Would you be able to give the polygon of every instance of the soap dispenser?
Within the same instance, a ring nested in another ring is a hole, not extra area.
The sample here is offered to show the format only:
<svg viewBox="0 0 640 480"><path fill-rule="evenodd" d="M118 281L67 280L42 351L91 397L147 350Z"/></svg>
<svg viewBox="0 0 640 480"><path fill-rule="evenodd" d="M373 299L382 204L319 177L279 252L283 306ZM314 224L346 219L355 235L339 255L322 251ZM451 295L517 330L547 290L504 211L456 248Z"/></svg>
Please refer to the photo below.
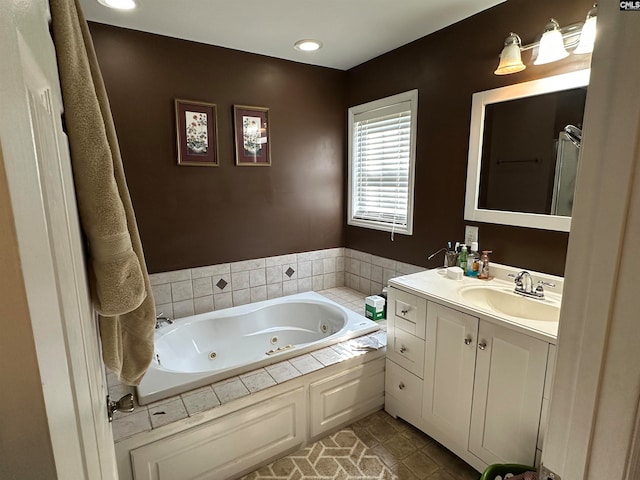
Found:
<svg viewBox="0 0 640 480"><path fill-rule="evenodd" d="M490 266L489 255L493 251L484 250L480 259L480 269L479 273L478 278L483 279L489 279L490 271Z"/></svg>
<svg viewBox="0 0 640 480"><path fill-rule="evenodd" d="M471 251L468 255L466 269L466 275L474 278L479 276L480 266L480 257L478 254L478 242L471 242Z"/></svg>

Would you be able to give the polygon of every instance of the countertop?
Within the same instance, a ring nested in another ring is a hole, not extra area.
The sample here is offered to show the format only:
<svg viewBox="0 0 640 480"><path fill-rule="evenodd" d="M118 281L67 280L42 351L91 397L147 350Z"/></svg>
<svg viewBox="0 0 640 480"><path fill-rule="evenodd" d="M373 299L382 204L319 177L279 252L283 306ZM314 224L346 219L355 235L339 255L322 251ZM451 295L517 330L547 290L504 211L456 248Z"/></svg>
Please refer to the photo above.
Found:
<svg viewBox="0 0 640 480"><path fill-rule="evenodd" d="M393 278L389 282L390 286L415 294L435 302L492 323L499 324L545 341L552 344L556 343L559 321L549 321L533 320L497 314L489 309L485 310L467 302L463 299L459 292L462 287L485 285L513 289L515 283L506 275L516 273L522 269L492 263L492 273L495 277L488 280L481 280L476 278L464 277L460 280L449 279L446 275L446 269L440 268ZM562 296L563 278L536 272L530 272L535 282L542 280L553 283L555 287L545 287L545 300L531 299L532 302L546 302L551 304L560 305Z"/></svg>

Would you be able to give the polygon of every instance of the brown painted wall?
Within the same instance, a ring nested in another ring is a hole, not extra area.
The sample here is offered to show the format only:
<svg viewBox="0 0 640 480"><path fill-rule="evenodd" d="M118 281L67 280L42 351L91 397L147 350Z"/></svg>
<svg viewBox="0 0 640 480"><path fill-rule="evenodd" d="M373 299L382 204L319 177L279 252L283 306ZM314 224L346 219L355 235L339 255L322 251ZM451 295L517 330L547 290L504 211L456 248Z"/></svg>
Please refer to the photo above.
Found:
<svg viewBox="0 0 640 480"><path fill-rule="evenodd" d="M518 33L526 44L532 42L540 33L550 17L555 17L562 26L583 20L592 5L592 0L510 0L495 7L350 70L348 84L348 106L356 105L414 88L419 90L417 153L413 236L396 235L392 243L389 234L351 226L346 226L346 246L352 248L418 265L433 266L441 264L441 256L427 263L427 255L444 246L448 240L464 240L464 224L474 224L463 220L471 101L472 93L588 67L588 56L571 56L562 61L543 66L529 66L524 72L500 77L493 74L504 40L511 31ZM563 275L568 233L477 223L479 227L480 248L494 250L493 261ZM522 56L527 64L528 53ZM528 187L523 185L523 195Z"/></svg>
<svg viewBox="0 0 640 480"><path fill-rule="evenodd" d="M22 273L13 216L2 156L0 149L0 243L0 263L2 270L0 277L0 289L3 299L0 303L0 316L2 327L0 338L0 377L4 386L0 389L0 403L2 410L0 417L0 478L6 480L55 479L57 475L53 455L31 323Z"/></svg>
<svg viewBox="0 0 640 480"><path fill-rule="evenodd" d="M463 239L465 222L463 218L471 97L475 92L588 67L584 57L577 56L545 66L531 66L521 73L500 77L493 74L504 39L511 30L520 34L525 44L535 40L551 15L563 25L583 20L591 5L591 0L511 0L346 72L305 65L252 54L97 24L90 25L111 103L128 180L150 272L162 271L343 245L414 264L436 266L440 259L427 263L426 256L451 240ZM354 105L418 87L419 101L414 236L396 235L393 243L386 233L345 225L346 146L345 106ZM568 233L477 223L480 227L480 246L494 250L493 261L559 274L563 274ZM176 166L173 98L186 98L218 104L220 168ZM235 167L231 111L233 103L270 107L273 166L266 168Z"/></svg>
<svg viewBox="0 0 640 480"><path fill-rule="evenodd" d="M343 187L346 73L272 58L93 23L90 27L111 104L129 186L139 225L149 271L157 272L344 245L343 230L345 214ZM217 103L220 167L176 166L174 98ZM270 109L272 167L235 167L231 108L235 104L262 106Z"/></svg>

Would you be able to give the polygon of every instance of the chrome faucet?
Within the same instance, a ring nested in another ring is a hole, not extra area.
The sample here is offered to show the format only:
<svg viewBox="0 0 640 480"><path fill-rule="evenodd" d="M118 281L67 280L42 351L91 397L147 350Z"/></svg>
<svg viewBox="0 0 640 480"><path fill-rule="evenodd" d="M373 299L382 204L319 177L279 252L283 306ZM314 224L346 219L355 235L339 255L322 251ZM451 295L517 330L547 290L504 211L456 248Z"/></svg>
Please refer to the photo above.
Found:
<svg viewBox="0 0 640 480"><path fill-rule="evenodd" d="M525 270L521 270L517 275L511 274L507 275L511 277L515 277L515 286L514 293L543 300L545 298L543 285L551 287L555 287L555 284L549 283L542 280L539 280L534 290L533 285L533 280L529 272Z"/></svg>
<svg viewBox="0 0 640 480"><path fill-rule="evenodd" d="M516 286L515 291L518 293L522 293L528 295L533 294L533 282L530 273L524 270L519 272L515 278L515 282Z"/></svg>
<svg viewBox="0 0 640 480"><path fill-rule="evenodd" d="M162 327L163 323L169 325L174 323L174 320L170 319L168 316L164 316L162 312L156 316L156 321L155 328L158 329Z"/></svg>

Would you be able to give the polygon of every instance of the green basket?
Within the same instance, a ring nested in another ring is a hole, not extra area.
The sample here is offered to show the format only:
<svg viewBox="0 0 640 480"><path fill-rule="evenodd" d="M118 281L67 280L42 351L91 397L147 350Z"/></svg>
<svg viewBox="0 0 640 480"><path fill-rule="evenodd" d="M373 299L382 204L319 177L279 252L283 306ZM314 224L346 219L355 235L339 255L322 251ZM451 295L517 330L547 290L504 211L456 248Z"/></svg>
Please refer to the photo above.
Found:
<svg viewBox="0 0 640 480"><path fill-rule="evenodd" d="M507 473L511 473L514 475L520 474L529 471L535 471L535 468L530 466L518 464L492 464L487 467L480 478L480 480L494 480L497 475L501 475L503 478Z"/></svg>

